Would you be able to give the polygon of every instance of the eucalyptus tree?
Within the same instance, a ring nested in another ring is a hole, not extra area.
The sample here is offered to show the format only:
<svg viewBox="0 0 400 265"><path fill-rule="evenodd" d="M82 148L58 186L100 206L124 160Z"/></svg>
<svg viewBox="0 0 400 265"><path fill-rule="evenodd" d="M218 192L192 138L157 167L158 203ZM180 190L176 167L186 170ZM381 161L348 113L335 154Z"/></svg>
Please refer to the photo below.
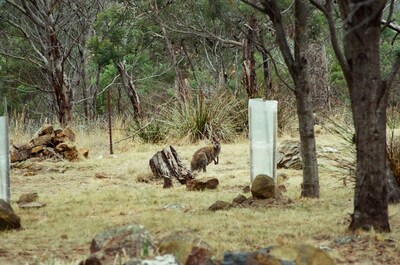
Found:
<svg viewBox="0 0 400 265"><path fill-rule="evenodd" d="M348 86L355 130L356 154L357 165L356 174L356 183L354 197L354 211L350 225L351 230L363 229L367 230L372 229L385 232L390 231L388 212L388 197L386 143L386 130L388 95L389 89L400 67L400 56L398 55L387 78L383 78L381 72L381 57L380 53L381 23L383 11L387 3L387 0L363 1L337 1L344 30L343 49L340 45L334 22L335 1L330 0L322 1L312 0L313 4L323 12L327 19L331 35L332 45Z"/></svg>
<svg viewBox="0 0 400 265"><path fill-rule="evenodd" d="M311 91L309 85L309 78L308 45L308 17L309 9L306 0L294 0L295 31L294 38L294 50L290 49L287 32L285 31L282 14L282 5L276 0L250 1L243 0L243 1L268 16L272 23L275 31L276 40L294 84L294 88L291 88L294 93L296 100L301 146L301 153L303 161L303 179L301 196L306 197L319 197L319 179L316 149L316 142L314 130L313 103L312 102Z"/></svg>
<svg viewBox="0 0 400 265"><path fill-rule="evenodd" d="M53 103L57 116L59 122L64 125L72 121L72 114L74 103L74 92L75 88L71 86L71 78L69 74L71 70L70 60L78 43L80 43L86 34L83 34L91 24L89 23L76 23L82 19L81 9L89 7L95 8L97 0L88 1L36 0L38 1L14 0L6 0L0 20L10 25L12 29L6 33L8 40L7 45L0 48L0 53L7 57L23 61L25 63L33 66L39 70L48 86L48 92L51 92Z"/></svg>
<svg viewBox="0 0 400 265"><path fill-rule="evenodd" d="M141 31L136 29L135 26L141 15L137 12L138 10L124 3L117 3L115 2L106 8L98 17L94 26L96 33L90 40L89 47L94 55L94 58L97 64L102 67L112 62L117 69L123 87L133 107L135 120L139 122L142 117L142 112L139 94L135 85L131 74L130 67L135 50L141 49Z"/></svg>

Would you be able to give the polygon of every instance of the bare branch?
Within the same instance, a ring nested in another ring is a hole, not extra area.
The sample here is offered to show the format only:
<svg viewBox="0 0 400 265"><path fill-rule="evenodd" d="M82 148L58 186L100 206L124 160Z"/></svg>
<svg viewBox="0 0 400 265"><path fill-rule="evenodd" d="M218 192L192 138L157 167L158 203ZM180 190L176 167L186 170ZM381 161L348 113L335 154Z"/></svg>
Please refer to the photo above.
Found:
<svg viewBox="0 0 400 265"><path fill-rule="evenodd" d="M385 28L386 27L387 27L399 33L400 33L400 26L394 23L389 21L381 20L381 24L383 24Z"/></svg>
<svg viewBox="0 0 400 265"><path fill-rule="evenodd" d="M393 15L394 8L394 4L395 0L391 0L390 4L389 5L389 12L388 17L385 24L384 25L381 30L382 31L391 23L391 19Z"/></svg>
<svg viewBox="0 0 400 265"><path fill-rule="evenodd" d="M209 31L205 30L201 30L197 29L192 26L190 26L190 29L194 30L192 31L187 31L175 29L171 28L167 26L166 28L171 31L173 32L190 35L198 36L204 38L210 38L215 40L220 41L225 44L228 44L241 47L243 46L243 43L241 42L236 41L227 39L225 39Z"/></svg>

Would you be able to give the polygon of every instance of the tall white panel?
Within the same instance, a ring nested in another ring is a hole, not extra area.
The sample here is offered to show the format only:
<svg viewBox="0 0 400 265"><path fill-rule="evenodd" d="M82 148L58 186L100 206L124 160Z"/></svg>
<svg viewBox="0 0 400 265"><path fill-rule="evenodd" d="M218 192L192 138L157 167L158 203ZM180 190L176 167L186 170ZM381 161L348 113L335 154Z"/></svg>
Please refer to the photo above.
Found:
<svg viewBox="0 0 400 265"><path fill-rule="evenodd" d="M249 128L250 150L250 174L251 182L259 174L266 174L276 180L276 157L277 135L277 101L260 99L249 99Z"/></svg>
<svg viewBox="0 0 400 265"><path fill-rule="evenodd" d="M10 190L9 161L9 150L8 127L8 120L6 106L6 102L4 99L4 116L0 116L0 198L8 202L10 201Z"/></svg>

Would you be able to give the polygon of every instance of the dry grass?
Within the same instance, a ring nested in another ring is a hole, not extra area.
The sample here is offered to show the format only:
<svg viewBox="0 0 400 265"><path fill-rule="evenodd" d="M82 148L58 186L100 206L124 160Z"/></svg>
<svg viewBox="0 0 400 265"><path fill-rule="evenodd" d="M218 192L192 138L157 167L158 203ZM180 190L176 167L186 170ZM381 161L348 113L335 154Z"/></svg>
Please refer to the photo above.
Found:
<svg viewBox="0 0 400 265"><path fill-rule="evenodd" d="M349 249L348 245L334 247L331 242L337 237L348 235L347 229L349 217L353 207L353 188L349 185L344 187L337 177L340 173L327 169L331 163L326 156L320 157L320 175L321 199L299 199L303 172L292 170L278 170L290 176L285 184L287 191L284 195L292 198L293 202L290 206L258 209L231 209L227 211L209 212L207 208L217 200L229 201L242 192L243 187L249 184L249 147L246 139L239 139L233 143L223 144L219 165L209 165L207 176L219 178L220 184L218 189L201 192L189 192L175 181L172 189L162 189L162 182L143 183L136 180L151 176L148 160L165 145L152 145L126 140L115 146L115 156L108 156L107 135L103 130L88 130L83 127L77 127L78 145L89 147L91 153L88 160L74 163L45 161L41 162L25 161L26 169L16 168L12 170L12 207L21 218L24 229L20 231L2 232L0 240L0 264L75 264L88 255L90 242L96 233L108 227L131 223L143 224L156 239L174 232L180 232L199 237L209 243L214 250L215 258L221 259L225 251L249 251L277 244L308 243L317 247L328 246L330 255L340 264L350 263L350 257L357 259L352 264L380 264L376 257L383 254L387 257L393 257L391 265L400 251L399 245L378 249L374 242L385 242L384 239L390 238L400 243L400 205L390 206L390 222L393 233L378 235L372 232L360 235L368 241L360 251L355 248ZM24 192L38 192L40 200L48 205L42 209L22 210L17 207L16 200ZM188 144L180 142L173 145L187 164L193 152L206 142L195 144ZM337 136L318 134L317 141L319 147L326 146L335 147L339 140ZM164 205L179 204L185 207L186 211L163 210ZM126 137L123 131L115 132L115 142ZM30 170L37 171L35 176L24 176L23 173ZM106 177L100 179L95 177L96 173Z"/></svg>

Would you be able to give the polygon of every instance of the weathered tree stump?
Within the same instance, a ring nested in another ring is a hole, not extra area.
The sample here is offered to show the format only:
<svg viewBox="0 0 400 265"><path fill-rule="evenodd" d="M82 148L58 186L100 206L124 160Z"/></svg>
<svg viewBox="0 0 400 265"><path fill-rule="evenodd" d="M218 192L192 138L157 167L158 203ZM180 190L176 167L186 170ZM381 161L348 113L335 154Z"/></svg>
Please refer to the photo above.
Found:
<svg viewBox="0 0 400 265"><path fill-rule="evenodd" d="M175 149L171 146L165 148L161 151L159 151L150 159L149 164L152 171L155 177L164 179L164 188L172 187L172 178L176 178L181 184L185 184L189 180L194 179L193 175L192 175L191 171L186 168Z"/></svg>

